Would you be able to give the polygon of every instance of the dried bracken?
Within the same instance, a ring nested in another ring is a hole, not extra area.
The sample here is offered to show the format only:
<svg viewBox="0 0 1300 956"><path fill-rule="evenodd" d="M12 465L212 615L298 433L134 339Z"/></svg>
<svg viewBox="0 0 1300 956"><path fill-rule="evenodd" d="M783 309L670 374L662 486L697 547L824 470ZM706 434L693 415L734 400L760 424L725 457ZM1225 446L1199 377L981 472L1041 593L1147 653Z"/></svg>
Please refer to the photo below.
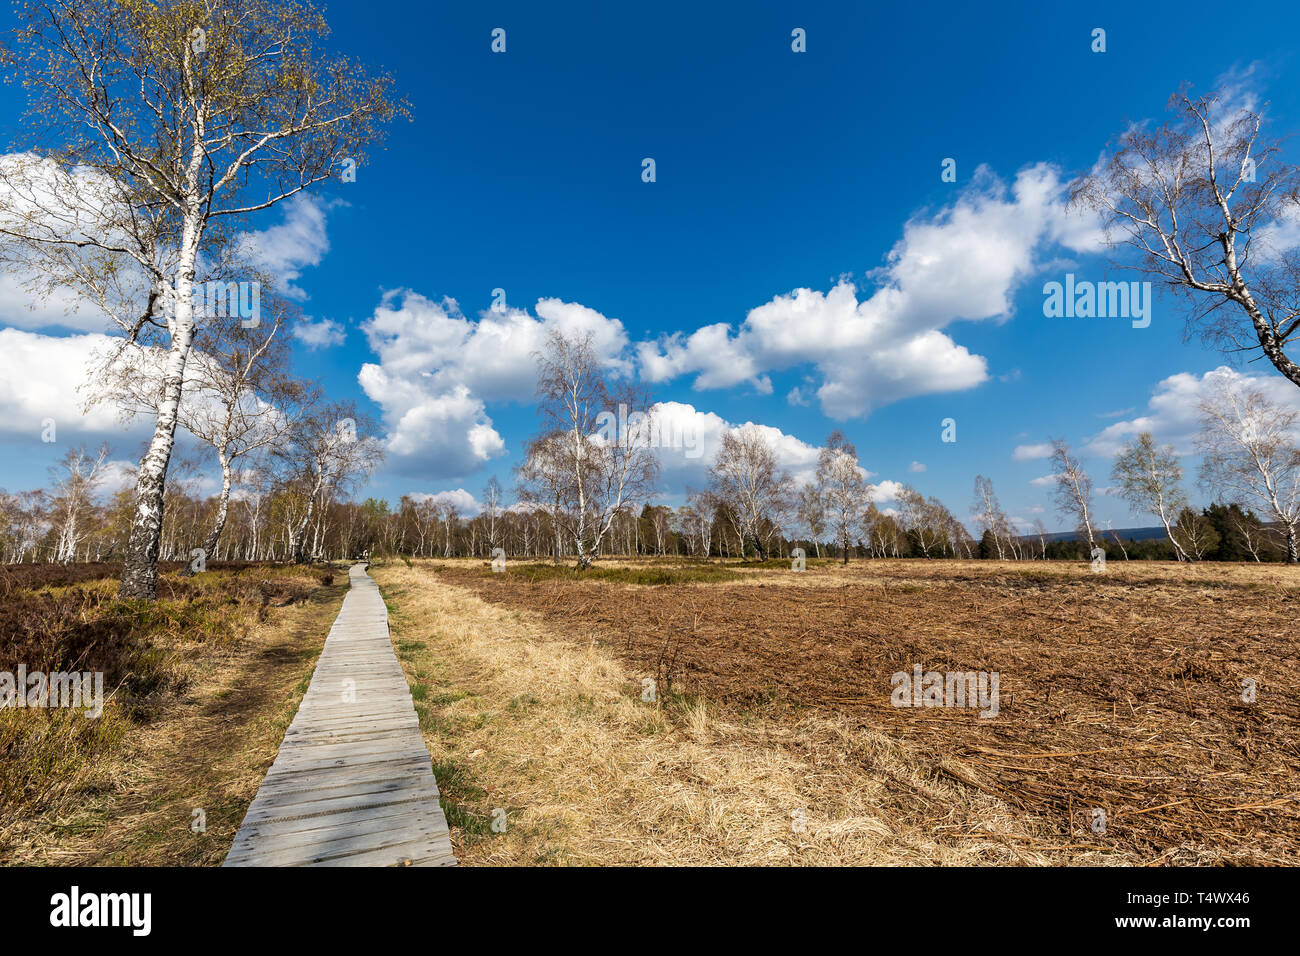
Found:
<svg viewBox="0 0 1300 956"><path fill-rule="evenodd" d="M529 580L525 567L494 575L469 562L431 564L433 576L502 606L532 611L551 631L579 644L599 643L638 678L656 674L667 638L674 639L674 689L788 732L813 717L918 753L923 763L968 794L980 793L1030 815L1043 833L1020 841L1021 847L1070 847L1067 857L1118 851L1130 861L1161 863L1295 863L1300 860L1300 711L1293 689L1300 680L1295 641L1300 579L1284 568L1196 565L1110 566L1105 574L1091 574L1086 565L1039 565L1030 570L988 562L871 561L848 568L814 567L804 574L731 566L743 580L644 587L612 581ZM995 719L981 718L975 710L892 707L890 677L919 665L926 670L999 672L1001 706ZM950 840L986 838L951 824L952 804L933 800L924 826ZM810 759L809 773L843 764L844 753L824 753ZM1105 832L1093 832L1094 808L1106 814ZM1246 702L1245 682L1254 681L1255 700Z"/></svg>

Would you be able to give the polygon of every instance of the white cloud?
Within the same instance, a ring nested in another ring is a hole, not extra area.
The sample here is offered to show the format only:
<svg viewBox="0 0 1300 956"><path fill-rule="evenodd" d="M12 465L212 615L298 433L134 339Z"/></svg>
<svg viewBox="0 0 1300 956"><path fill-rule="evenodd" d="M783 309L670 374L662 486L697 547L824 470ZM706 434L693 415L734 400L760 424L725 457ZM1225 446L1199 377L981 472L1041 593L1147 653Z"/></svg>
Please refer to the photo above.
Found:
<svg viewBox="0 0 1300 956"><path fill-rule="evenodd" d="M73 239L121 240L121 232L111 226L116 193L111 179L91 167L73 167L69 173L55 160L27 152L0 154L0 223L17 233ZM102 312L63 287L52 285L41 258L32 256L22 244L4 240L7 267L0 275L0 320L16 327L31 329L51 327L80 331L104 330L106 320ZM119 276L125 287L133 285L127 267Z"/></svg>
<svg viewBox="0 0 1300 956"><path fill-rule="evenodd" d="M49 223L52 230L62 236L93 235L114 238L113 232L95 224L96 216L111 202L108 181L96 182L97 173L80 167L69 177L52 161L24 153L0 154L0 209L8 202L18 211ZM301 300L308 297L296 284L305 268L319 264L330 248L326 230L326 212L340 201L327 201L303 192L280 205L281 221L263 230L242 234L234 242L251 260L275 278L286 295ZM99 307L65 287L50 288L47 295L37 296L31 280L41 278L40 271L15 260L0 276L0 322L22 329L65 329L85 332L105 330L110 320ZM133 315L135 307L116 301L113 306ZM123 280L128 296L134 280L129 275Z"/></svg>
<svg viewBox="0 0 1300 956"><path fill-rule="evenodd" d="M662 439L657 441L656 456L660 464L662 483L670 494L679 494L687 487L700 490L707 482L707 469L715 459L725 432L747 425L756 426L774 450L779 464L801 483L812 480L816 467L819 448L805 442L774 427L752 422L732 424L713 412L701 412L689 403L663 402L654 406L655 430Z"/></svg>
<svg viewBox="0 0 1300 956"><path fill-rule="evenodd" d="M470 517L481 512L483 507L473 494L462 488L447 490L434 493L427 493L419 492L410 494L411 498L417 502L430 501L443 504L449 504L455 507L461 516Z"/></svg>
<svg viewBox="0 0 1300 956"><path fill-rule="evenodd" d="M780 467L788 472L798 486L814 481L820 448L778 428L751 421L733 423L712 412L701 411L689 403L664 402L654 405L655 449L660 468L662 497L672 499L681 497L687 489L700 490L707 486L709 467L715 459L725 433L743 427L756 427L773 449ZM878 484L875 501L892 501L903 487L899 482L886 480ZM875 473L860 467L864 478L870 479Z"/></svg>
<svg viewBox="0 0 1300 956"><path fill-rule="evenodd" d="M67 290L61 290L44 297L37 298L24 285L22 276L11 272L0 272L0 322L21 329L64 328L77 331L104 331L107 320L99 310L88 305Z"/></svg>
<svg viewBox="0 0 1300 956"><path fill-rule="evenodd" d="M380 406L388 434L389 462L397 471L439 477L463 476L507 451L486 410L486 402L530 402L536 390L536 362L532 354L541 348L546 332L554 328L569 336L591 332L593 347L606 368L620 375L632 370L624 355L628 342L621 322L580 304L542 298L535 307L536 316L515 307L499 312L484 310L476 320L464 316L452 298L436 302L408 289L386 292L372 317L362 327L379 362L364 364L357 378L366 394Z"/></svg>
<svg viewBox="0 0 1300 956"><path fill-rule="evenodd" d="M136 483L138 463L133 461L119 460L110 460L104 464L97 490L102 495L111 495L124 489L133 487Z"/></svg>
<svg viewBox="0 0 1300 956"><path fill-rule="evenodd" d="M1012 457L1016 461L1025 461L1050 458L1053 446L1049 443L1036 443L1038 444L1019 445L1014 449Z"/></svg>
<svg viewBox="0 0 1300 956"><path fill-rule="evenodd" d="M912 473L923 473L927 471L927 466L923 463L913 460L909 466L908 470Z"/></svg>
<svg viewBox="0 0 1300 956"><path fill-rule="evenodd" d="M346 332L340 324L330 319L323 319L318 322L304 321L295 328L295 336L311 349L326 348L343 344L346 338Z"/></svg>
<svg viewBox="0 0 1300 956"><path fill-rule="evenodd" d="M54 418L57 440L61 444L68 438L88 439L121 434L124 430L119 420L116 406L109 402L101 402L88 411L82 411L87 394L81 389L96 353L105 353L117 341L110 336L96 333L66 336L51 336L15 329L0 329L0 432L39 438L44 418Z"/></svg>
<svg viewBox="0 0 1300 956"><path fill-rule="evenodd" d="M708 325L688 335L680 332L637 345L643 377L656 382L693 374L695 389L724 388L747 382L771 388L766 373L811 363L822 375L817 394L825 414L839 419L867 415L874 407L915 395L965 390L987 380L987 361L955 342L943 329L957 319L1007 319L1011 314L1013 292L1036 268L1041 247L1060 245L1078 251L1100 249L1100 235L1093 221L1065 214L1065 187L1056 168L1041 164L1021 170L1010 189L983 166L956 202L931 217L918 216L906 224L884 267L872 275L879 287L861 300L853 283L841 279L828 293L800 288L751 310L737 331L725 322ZM804 393L796 391L789 400L798 401Z"/></svg>
<svg viewBox="0 0 1300 956"><path fill-rule="evenodd" d="M300 193L281 204L282 221L265 229L246 234L241 240L242 249L257 263L278 279L284 295L303 301L308 295L296 285L304 268L319 265L330 248L326 226L327 212L341 201L329 201L307 193Z"/></svg>
<svg viewBox="0 0 1300 956"><path fill-rule="evenodd" d="M872 500L878 505L885 502L897 501L906 486L902 483L892 480L884 480L873 485ZM887 509L886 513L897 513Z"/></svg>
<svg viewBox="0 0 1300 956"><path fill-rule="evenodd" d="M1031 479L1028 484L1037 487L1047 487L1053 485L1056 480L1054 475L1049 474Z"/></svg>
<svg viewBox="0 0 1300 956"><path fill-rule="evenodd" d="M1145 414L1110 425L1088 442L1085 451L1095 455L1113 458L1130 439L1143 432L1150 432L1160 444L1173 444L1179 455L1193 454L1195 437L1200 429L1198 404L1203 398L1210 397L1223 384L1238 387L1248 384L1262 390L1271 400L1300 410L1300 390L1279 375L1247 375L1226 366L1221 366L1200 376L1184 372L1167 377L1156 385Z"/></svg>
<svg viewBox="0 0 1300 956"><path fill-rule="evenodd" d="M1258 255L1269 263L1278 258L1282 253L1300 246L1300 207L1288 204L1281 212L1278 219L1262 227L1256 236L1252 247L1259 250Z"/></svg>

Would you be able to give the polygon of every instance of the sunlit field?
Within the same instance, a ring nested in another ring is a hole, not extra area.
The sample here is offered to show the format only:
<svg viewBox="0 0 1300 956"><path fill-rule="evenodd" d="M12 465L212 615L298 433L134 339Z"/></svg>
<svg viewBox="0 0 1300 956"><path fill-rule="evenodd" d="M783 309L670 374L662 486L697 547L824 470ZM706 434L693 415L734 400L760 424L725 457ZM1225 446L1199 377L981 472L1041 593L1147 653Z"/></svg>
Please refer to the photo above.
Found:
<svg viewBox="0 0 1300 956"><path fill-rule="evenodd" d="M524 561L495 574L486 561L388 562L374 571L393 612L393 629L452 814L457 848L468 862L857 863L1295 863L1300 849L1297 659L1294 639L1300 584L1296 570L1277 566L1112 563L1099 575L1085 564L897 561L812 562L802 574L779 562L602 561L594 574ZM998 711L893 705L891 674L924 670L998 673ZM492 807L510 807L511 829L499 837L485 827ZM796 810L807 819L806 833L791 828ZM645 700L646 679L654 681L656 700Z"/></svg>

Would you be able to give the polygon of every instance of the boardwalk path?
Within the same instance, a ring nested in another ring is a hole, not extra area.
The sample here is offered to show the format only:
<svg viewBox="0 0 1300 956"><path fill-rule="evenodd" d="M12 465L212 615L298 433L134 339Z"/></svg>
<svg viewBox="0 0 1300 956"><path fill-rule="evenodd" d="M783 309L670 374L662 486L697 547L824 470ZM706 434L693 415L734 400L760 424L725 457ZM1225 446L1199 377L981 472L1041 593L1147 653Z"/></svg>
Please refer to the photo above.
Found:
<svg viewBox="0 0 1300 956"><path fill-rule="evenodd" d="M306 866L455 865L429 754L423 742L409 690L389 637L386 608L376 585L359 563L350 570L351 587L326 641L307 692L262 785L249 808L224 866Z"/></svg>

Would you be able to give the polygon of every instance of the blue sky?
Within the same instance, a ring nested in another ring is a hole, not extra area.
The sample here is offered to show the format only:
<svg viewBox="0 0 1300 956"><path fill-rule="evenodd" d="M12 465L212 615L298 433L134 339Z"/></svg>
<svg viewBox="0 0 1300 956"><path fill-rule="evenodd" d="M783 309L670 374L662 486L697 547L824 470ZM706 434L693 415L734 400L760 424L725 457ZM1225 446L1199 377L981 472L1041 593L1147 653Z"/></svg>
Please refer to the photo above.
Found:
<svg viewBox="0 0 1300 956"><path fill-rule="evenodd" d="M1113 439L1148 424L1163 438L1187 447L1186 397L1225 357L1183 337L1184 302L1157 298L1150 327L1136 330L1124 319L1045 319L1042 285L1072 272L1082 279L1122 278L1088 242L1086 225L1059 214L1060 191L1132 120L1162 119L1167 99L1184 81L1204 90L1225 78L1262 100L1280 132L1300 129L1297 64L1290 50L1300 19L1292 4L1244 5L1198 15L1182 4L834 5L748 3L730 12L697 4L609 5L463 4L458 9L377 1L327 6L337 48L393 73L414 110L351 183L329 183L309 202L267 213L258 221L316 324L318 346L298 346L299 370L320 378L332 397L355 398L382 422L393 447L370 492L384 496L463 489L476 496L493 473L508 487L521 444L537 427L520 358L543 323L597 330L609 358L651 382L657 399L692 407L702 427L753 421L778 430L788 465L798 472L833 427L845 430L876 482L912 482L965 515L975 474L989 474L1013 517L1061 526L1038 479L1049 470L1031 447L1061 436L1081 451L1099 489L1107 485ZM109 438L119 460L136 456L142 434L68 412L77 348L70 342L97 329L92 317L25 313L12 285L0 299L0 338L8 336L10 382L0 384L0 488L37 487L65 443ZM702 483L702 460L665 461L665 500L676 504L685 485ZM852 313L882 285L888 294L865 308L891 328L865 342L849 334ZM0 88L5 140L13 140L22 90ZM1121 502L1100 495L1098 512L1118 526L1140 524ZM39 442L42 412L61 416L59 446ZM916 352L925 333L947 337L938 357ZM498 287L514 313L483 318ZM956 418L958 441L940 442L941 419ZM506 29L506 53L489 50L494 27ZM1094 27L1106 29L1106 53L1089 50ZM807 53L791 52L793 28L806 30ZM941 162L956 159L957 183L941 182ZM656 182L642 182L643 158L655 159ZM1258 362L1249 373L1277 377Z"/></svg>

